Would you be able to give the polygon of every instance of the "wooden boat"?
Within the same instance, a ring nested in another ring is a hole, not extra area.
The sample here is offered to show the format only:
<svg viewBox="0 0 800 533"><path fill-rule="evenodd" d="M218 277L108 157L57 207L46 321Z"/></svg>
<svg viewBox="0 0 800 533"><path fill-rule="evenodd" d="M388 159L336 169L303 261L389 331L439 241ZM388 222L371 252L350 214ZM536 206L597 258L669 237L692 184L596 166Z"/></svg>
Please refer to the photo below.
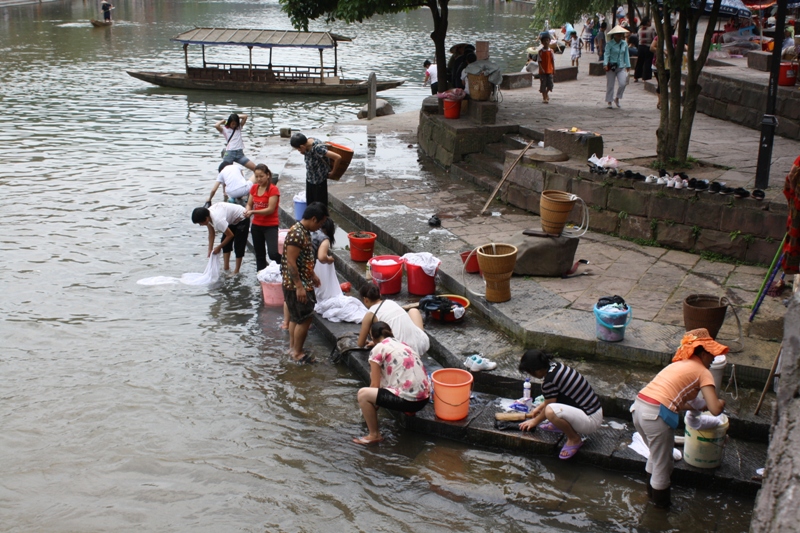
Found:
<svg viewBox="0 0 800 533"><path fill-rule="evenodd" d="M351 40L350 38L326 32L307 32L272 30L197 28L178 35L170 40L183 43L186 73L178 73L143 71L127 71L133 77L160 86L184 89L238 91L314 95L347 96L368 94L369 86L367 80L345 79L338 76L337 42ZM320 66L277 65L272 63L273 48L310 48L319 50ZM248 47L249 61L242 64L210 62L206 60L205 46L237 46ZM200 45L202 52L202 67L189 67L188 48L190 44ZM265 65L254 64L252 58L253 47L269 49L269 63ZM377 81L377 91L394 88L402 84L403 80ZM334 53L334 66L325 66L323 60L324 49L332 49Z"/></svg>
<svg viewBox="0 0 800 533"><path fill-rule="evenodd" d="M111 26L113 25L113 21L104 21L92 19L90 19L90 23L95 27L106 27Z"/></svg>

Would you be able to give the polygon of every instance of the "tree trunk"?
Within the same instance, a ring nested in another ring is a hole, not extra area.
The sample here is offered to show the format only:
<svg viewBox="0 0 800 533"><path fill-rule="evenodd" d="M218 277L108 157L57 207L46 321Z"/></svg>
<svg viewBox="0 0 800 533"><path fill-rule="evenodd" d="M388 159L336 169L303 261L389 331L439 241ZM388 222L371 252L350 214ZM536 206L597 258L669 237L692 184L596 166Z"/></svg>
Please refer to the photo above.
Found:
<svg viewBox="0 0 800 533"><path fill-rule="evenodd" d="M435 57L437 66L438 86L439 92L443 92L448 89L447 69L447 59L445 51L445 42L448 26L448 0L432 0L428 0L428 6L432 13L434 24L434 30L430 35L435 47Z"/></svg>

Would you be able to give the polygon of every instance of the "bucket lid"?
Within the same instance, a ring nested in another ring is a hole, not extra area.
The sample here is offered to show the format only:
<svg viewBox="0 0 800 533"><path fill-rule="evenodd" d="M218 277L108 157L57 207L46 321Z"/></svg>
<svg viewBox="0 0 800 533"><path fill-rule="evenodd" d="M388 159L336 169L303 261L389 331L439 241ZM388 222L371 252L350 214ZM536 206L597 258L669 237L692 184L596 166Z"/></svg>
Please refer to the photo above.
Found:
<svg viewBox="0 0 800 533"><path fill-rule="evenodd" d="M714 366L726 365L727 364L727 360L725 355L719 355L714 358L712 364Z"/></svg>

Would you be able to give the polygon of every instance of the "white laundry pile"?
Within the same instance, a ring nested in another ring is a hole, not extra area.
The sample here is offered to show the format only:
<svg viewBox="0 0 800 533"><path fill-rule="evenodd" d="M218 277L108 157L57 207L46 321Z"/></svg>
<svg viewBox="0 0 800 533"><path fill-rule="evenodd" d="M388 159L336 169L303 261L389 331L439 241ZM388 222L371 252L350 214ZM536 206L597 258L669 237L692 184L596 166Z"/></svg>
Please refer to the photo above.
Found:
<svg viewBox="0 0 800 533"><path fill-rule="evenodd" d="M643 439L639 433L635 432L632 437L632 443L628 447L648 460L650 454L648 446L644 443ZM676 461L680 461L682 458L682 454L680 450L673 448L673 459Z"/></svg>
<svg viewBox="0 0 800 533"><path fill-rule="evenodd" d="M282 276L280 270L280 264L277 262L271 262L268 266L257 273L257 277L258 281L266 283L282 283Z"/></svg>
<svg viewBox="0 0 800 533"><path fill-rule="evenodd" d="M356 298L341 294L341 295L318 302L315 307L315 311L324 318L332 322L344 322L361 323L367 311L367 309L361 301Z"/></svg>
<svg viewBox="0 0 800 533"><path fill-rule="evenodd" d="M441 261L430 253L426 252L419 253L408 253L403 256L403 258L407 263L421 267L424 272L429 276L435 276Z"/></svg>
<svg viewBox="0 0 800 533"><path fill-rule="evenodd" d="M209 258L207 265L203 273L185 273L179 278L161 276L139 279L136 284L148 286L181 283L188 285L209 285L214 283L220 279L220 254L212 254Z"/></svg>
<svg viewBox="0 0 800 533"><path fill-rule="evenodd" d="M306 193L305 191L301 191L294 196L293 199L294 202L305 203L306 203Z"/></svg>
<svg viewBox="0 0 800 533"><path fill-rule="evenodd" d="M374 260L370 261L371 266L372 265L379 266L388 266L397 265L398 263L396 260L392 259L383 259L379 260Z"/></svg>

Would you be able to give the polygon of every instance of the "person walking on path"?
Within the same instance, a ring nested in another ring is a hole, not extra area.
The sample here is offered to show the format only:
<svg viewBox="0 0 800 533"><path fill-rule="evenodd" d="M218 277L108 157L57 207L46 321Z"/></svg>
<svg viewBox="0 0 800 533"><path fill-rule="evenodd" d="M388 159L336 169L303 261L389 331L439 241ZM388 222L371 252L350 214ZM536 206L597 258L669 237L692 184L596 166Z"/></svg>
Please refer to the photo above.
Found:
<svg viewBox="0 0 800 533"><path fill-rule="evenodd" d="M430 341L424 330L423 319L419 309L411 309L406 312L402 307L392 300L383 300L378 287L372 283L367 283L360 288L359 293L368 310L363 319L357 343L360 348L373 346L375 341L368 343L368 336L372 323L377 321L386 322L389 326L398 340L410 346L416 353L421 355L426 353L430 346Z"/></svg>
<svg viewBox="0 0 800 533"><path fill-rule="evenodd" d="M571 54L571 65L577 67L579 66L579 60L581 56L582 49L582 45L581 41L578 36L576 31L573 29L570 36L568 36L568 40L570 44Z"/></svg>
<svg viewBox="0 0 800 533"><path fill-rule="evenodd" d="M239 205L230 203L217 203L208 208L204 207L194 209L191 216L192 223L208 227L208 257L223 251L223 267L225 271L230 271L230 257L231 251L235 251L235 266L233 274L239 274L245 250L250 221L245 214L245 208ZM218 246L214 246L217 232L222 235L221 241Z"/></svg>
<svg viewBox="0 0 800 533"><path fill-rule="evenodd" d="M652 27L649 17L644 17L638 32L638 56L636 66L634 70L634 82L638 82L640 78L645 81L652 79L652 67L653 53L649 50L656 36L656 30Z"/></svg>
<svg viewBox="0 0 800 533"><path fill-rule="evenodd" d="M354 443L365 445L376 444L384 440L380 432L377 413L379 407L407 413L415 413L423 409L429 402L430 389L427 373L418 353L406 344L396 339L389 325L384 322L375 322L369 329L375 344L369 356L370 376L370 386L361 388L358 392L357 399L369 431L368 436L353 438Z"/></svg>
<svg viewBox="0 0 800 533"><path fill-rule="evenodd" d="M598 54L598 59L602 61L604 57L605 48L606 44L606 37L607 23L604 21L600 23L598 32L595 38L595 47Z"/></svg>
<svg viewBox="0 0 800 533"><path fill-rule="evenodd" d="M559 459L569 459L575 455L584 443L580 434L588 435L597 431L603 421L603 410L598 397L588 382L580 373L568 366L553 361L553 356L540 350L532 349L524 353L519 364L519 371L543 380L542 391L545 401L534 409L533 418L519 424L520 431L531 431L537 427L546 431L563 432L567 439L559 455Z"/></svg>
<svg viewBox="0 0 800 533"><path fill-rule="evenodd" d="M323 141L312 138L308 138L303 134L298 132L291 136L290 145L301 153L305 157L306 171L306 200L309 205L315 202L320 202L326 206L328 205L327 179L337 168L341 161L340 155L328 149Z"/></svg>
<svg viewBox="0 0 800 533"><path fill-rule="evenodd" d="M268 266L267 257L267 251L271 261L281 262L281 256L278 252L278 236L279 220L278 207L280 199L280 192L277 186L272 183L272 175L268 167L264 164L257 164L255 170L256 183L251 187L245 215L252 218L251 227L251 232L256 260L257 271L260 271Z"/></svg>
<svg viewBox="0 0 800 533"><path fill-rule="evenodd" d="M554 54L550 46L551 37L549 32L542 32L540 35L540 40L542 47L538 54L539 75L540 83L540 89L539 91L542 95L543 103L549 103L549 92L553 91L554 85L553 81L554 75Z"/></svg>
<svg viewBox="0 0 800 533"><path fill-rule="evenodd" d="M436 64L431 64L430 60L425 60L424 65L425 69L426 69L424 82L423 85L429 84L431 89L431 94L435 96L438 92L438 73Z"/></svg>
<svg viewBox="0 0 800 533"><path fill-rule="evenodd" d="M242 128L248 119L248 115L232 113L227 119L220 120L215 124L215 128L221 133L226 140L225 148L223 151L223 162L231 163L236 162L252 171L255 169L255 164L244 155L244 146L242 138Z"/></svg>
<svg viewBox="0 0 800 533"><path fill-rule="evenodd" d="M241 204L246 201L253 182L244 178L241 169L231 163L223 161L218 168L218 177L209 194L206 203L210 204L214 196L220 185L222 185L224 202L230 198L236 203Z"/></svg>
<svg viewBox="0 0 800 533"><path fill-rule="evenodd" d="M289 313L289 333L290 337L289 354L294 362L310 364L315 363L315 358L304 353L304 344L312 319L316 302L314 289L321 284L314 270L316 259L310 233L319 230L329 215L327 206L317 201L308 205L301 220L293 225L285 237L284 252L281 263L284 299Z"/></svg>
<svg viewBox="0 0 800 533"><path fill-rule="evenodd" d="M675 431L679 422L679 410L696 409L687 403L695 399L701 390L708 410L714 415L720 415L726 403L718 398L714 379L709 369L715 357L729 352L727 347L714 341L706 329L700 328L685 333L670 365L659 372L655 378L640 391L631 409L634 425L650 452L645 471L649 474L647 490L648 494L658 508L668 508L670 504L670 479L674 466L673 452Z"/></svg>
<svg viewBox="0 0 800 533"><path fill-rule="evenodd" d="M603 60L607 83L605 100L608 108L612 108L612 99L617 108L621 107L620 99L621 99L628 81L628 72L630 68L630 59L627 41L623 39L629 32L621 26L617 26L607 33L611 39L606 45ZM617 87L615 96L615 82Z"/></svg>

